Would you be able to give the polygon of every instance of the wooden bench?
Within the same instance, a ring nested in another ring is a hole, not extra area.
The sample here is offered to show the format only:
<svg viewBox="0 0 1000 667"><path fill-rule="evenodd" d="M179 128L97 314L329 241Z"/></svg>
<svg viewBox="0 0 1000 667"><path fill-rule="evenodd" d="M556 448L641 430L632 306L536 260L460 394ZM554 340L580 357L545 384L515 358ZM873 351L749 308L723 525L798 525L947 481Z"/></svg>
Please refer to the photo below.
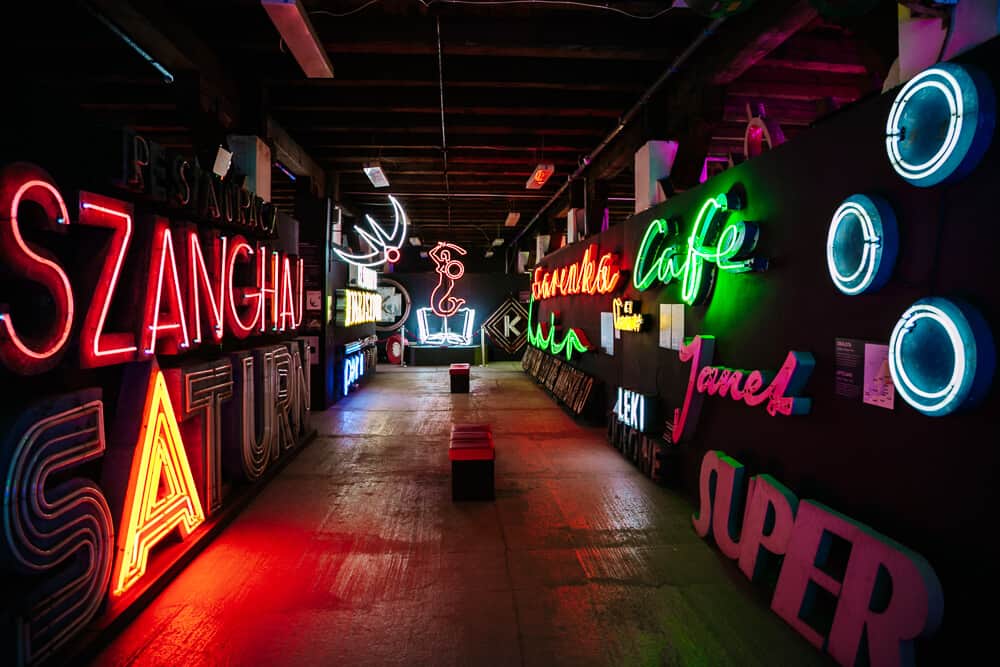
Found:
<svg viewBox="0 0 1000 667"><path fill-rule="evenodd" d="M468 393L470 385L470 364L466 363L452 363L449 368L450 382L450 389L451 393Z"/></svg>
<svg viewBox="0 0 1000 667"><path fill-rule="evenodd" d="M449 458L452 470L452 501L467 500L493 500L495 496L494 481L495 448L491 429L488 424L454 424L452 430L449 449Z"/></svg>

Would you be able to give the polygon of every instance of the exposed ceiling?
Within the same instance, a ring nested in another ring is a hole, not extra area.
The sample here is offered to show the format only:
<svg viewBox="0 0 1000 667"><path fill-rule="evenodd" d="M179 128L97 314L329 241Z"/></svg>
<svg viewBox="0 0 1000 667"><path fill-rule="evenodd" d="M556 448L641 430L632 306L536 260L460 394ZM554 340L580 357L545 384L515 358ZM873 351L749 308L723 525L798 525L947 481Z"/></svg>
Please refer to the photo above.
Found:
<svg viewBox="0 0 1000 667"><path fill-rule="evenodd" d="M257 0L147 0L143 2L96 0L96 9L120 19L135 13L136 41L153 54L173 46L178 67L192 71L170 84L88 15L89 30L78 30L81 5L62 16L66 25L20 36L21 54L56 49L66 62L76 62L77 73L44 71L45 84L65 86L66 96L90 111L117 117L168 146L187 148L217 140L202 115L208 106L219 121L250 132L259 127L264 114L271 115L326 173L326 189L353 211L388 215L386 191L374 189L360 169L365 162L380 162L424 244L442 239L486 247L499 233L509 240L527 224L669 65L710 25L710 18L657 1L606 2L616 11L584 7L584 3L430 2L418 0L302 0L335 68L335 79L306 79ZM632 124L638 128L612 144L586 177L603 179L611 222L623 221L633 210L632 154L638 142L667 132L701 138L700 150L693 150L699 169L705 152L717 158L740 157L748 105L762 103L790 139L822 117L879 89L888 64L886 43L894 43L894 14L887 10L847 27L824 20L807 0L768 0L729 20L703 42ZM297 185L276 168L274 172L274 200L290 208ZM525 183L538 162L554 163L556 172L541 190L526 190ZM546 229L566 214L568 194L547 208L538 228ZM503 228L508 211L521 213L519 227Z"/></svg>

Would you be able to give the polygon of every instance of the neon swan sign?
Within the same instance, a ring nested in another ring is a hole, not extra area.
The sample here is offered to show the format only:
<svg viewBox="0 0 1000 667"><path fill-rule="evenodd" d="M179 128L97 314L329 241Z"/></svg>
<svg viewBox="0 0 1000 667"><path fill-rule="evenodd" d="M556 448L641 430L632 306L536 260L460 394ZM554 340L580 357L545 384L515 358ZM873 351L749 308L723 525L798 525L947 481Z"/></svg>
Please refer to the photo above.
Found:
<svg viewBox="0 0 1000 667"><path fill-rule="evenodd" d="M375 267L387 262L394 263L399 261L400 257L399 249L406 239L408 223L406 214L399 202L393 195L388 196L394 210L394 224L391 232L387 234L380 225L369 215L365 215L370 231L358 226L356 231L370 247L371 251L365 254L354 254L348 253L338 248L334 248L334 252L342 261L362 267Z"/></svg>

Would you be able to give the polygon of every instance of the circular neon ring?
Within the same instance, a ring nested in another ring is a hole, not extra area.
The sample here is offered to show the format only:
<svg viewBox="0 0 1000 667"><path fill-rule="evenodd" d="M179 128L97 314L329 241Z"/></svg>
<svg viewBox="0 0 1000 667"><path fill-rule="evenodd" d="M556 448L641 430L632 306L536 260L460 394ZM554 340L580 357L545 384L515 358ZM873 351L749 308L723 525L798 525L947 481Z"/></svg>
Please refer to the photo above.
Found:
<svg viewBox="0 0 1000 667"><path fill-rule="evenodd" d="M995 121L995 98L990 80L973 68L952 63L941 63L921 72L904 85L893 102L887 121L885 136L887 156L895 171L912 185L927 187L964 176L978 164L991 140ZM942 98L947 107L948 117L944 138L930 157L914 157L919 137L935 133L933 113L938 107L936 98Z"/></svg>
<svg viewBox="0 0 1000 667"><path fill-rule="evenodd" d="M837 209L831 221L827 239L826 254L829 273L834 284L842 293L851 296L877 290L887 282L894 267L898 246L898 235L894 212L886 201L878 197L857 194L846 199ZM853 260L858 253L858 248L849 246L842 233L848 226L855 224L860 227L862 242L859 259ZM853 266L857 262L854 271L846 274L839 268L845 265Z"/></svg>
<svg viewBox="0 0 1000 667"><path fill-rule="evenodd" d="M942 416L978 403L989 388L995 367L995 350L992 336L980 314L969 306L938 297L920 299L906 310L894 327L889 344L889 370L896 388L902 398L918 411L930 416ZM945 374L948 379L930 377L927 369L945 354L950 355L953 361L951 372ZM949 350L927 343L926 337L936 329L945 334ZM916 342L907 346L908 339Z"/></svg>
<svg viewBox="0 0 1000 667"><path fill-rule="evenodd" d="M404 325L410 316L411 308L411 301L410 296L406 288L398 282L392 279L379 276L378 285L394 286L402 295L404 303L404 310L399 319L392 324L386 325L381 325L376 322L375 331L386 332L396 331Z"/></svg>

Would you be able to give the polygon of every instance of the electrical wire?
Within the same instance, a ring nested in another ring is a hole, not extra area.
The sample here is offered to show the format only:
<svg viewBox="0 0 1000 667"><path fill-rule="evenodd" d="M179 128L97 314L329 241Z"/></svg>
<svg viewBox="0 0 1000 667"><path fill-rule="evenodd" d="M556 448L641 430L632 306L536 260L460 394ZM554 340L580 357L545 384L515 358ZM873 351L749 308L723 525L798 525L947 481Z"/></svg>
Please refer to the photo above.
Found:
<svg viewBox="0 0 1000 667"><path fill-rule="evenodd" d="M345 17L359 12L380 1L381 0L369 0L366 3L346 12L340 13L332 12L328 10L314 10L306 12L310 15L325 15L333 17Z"/></svg>
<svg viewBox="0 0 1000 667"><path fill-rule="evenodd" d="M659 17L674 9L672 5L652 14L635 14L608 4L598 4L574 0L418 0L422 5L428 8L434 4L450 4L494 6L521 4L558 6L581 7L594 10L601 10L616 13L630 18L642 20L651 20Z"/></svg>

